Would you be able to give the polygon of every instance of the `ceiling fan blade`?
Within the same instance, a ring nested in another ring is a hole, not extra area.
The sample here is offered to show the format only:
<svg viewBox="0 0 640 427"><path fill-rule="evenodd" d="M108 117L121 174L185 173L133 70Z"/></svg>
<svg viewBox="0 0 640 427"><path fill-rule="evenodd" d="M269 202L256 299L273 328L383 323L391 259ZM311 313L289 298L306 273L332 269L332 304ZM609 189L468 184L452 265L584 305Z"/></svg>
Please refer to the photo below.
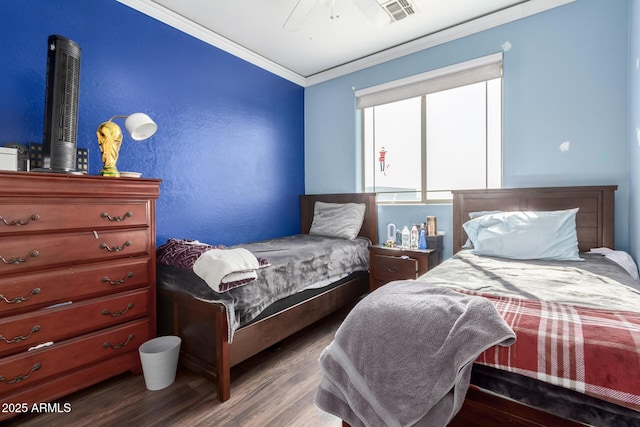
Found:
<svg viewBox="0 0 640 427"><path fill-rule="evenodd" d="M294 31L299 29L306 18L315 4L316 4L316 0L299 0L289 16L285 22L283 28Z"/></svg>
<svg viewBox="0 0 640 427"><path fill-rule="evenodd" d="M380 5L377 0L352 0L352 1L366 18L376 27L380 27L389 23L390 19L387 13L383 9Z"/></svg>

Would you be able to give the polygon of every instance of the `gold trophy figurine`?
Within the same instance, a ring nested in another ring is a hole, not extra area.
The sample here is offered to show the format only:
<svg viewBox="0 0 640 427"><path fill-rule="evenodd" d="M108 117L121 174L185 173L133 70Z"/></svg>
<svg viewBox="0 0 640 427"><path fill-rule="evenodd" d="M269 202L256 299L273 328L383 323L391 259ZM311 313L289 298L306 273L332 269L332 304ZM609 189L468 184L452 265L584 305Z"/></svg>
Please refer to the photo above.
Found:
<svg viewBox="0 0 640 427"><path fill-rule="evenodd" d="M121 176L120 172L115 168L123 138L123 134L121 128L112 121L117 118L125 118L125 128L134 141L142 141L154 135L157 129L157 124L147 115L143 113L135 113L127 116L120 115L111 117L108 121L99 125L96 132L99 146L102 156L103 167L100 173L102 176L117 177ZM137 176L141 176L138 172Z"/></svg>
<svg viewBox="0 0 640 427"><path fill-rule="evenodd" d="M116 163L118 159L119 151L122 143L123 135L120 127L116 124L110 121L100 124L96 132L99 145L102 156L103 167L100 173L104 176L119 177L120 174L116 167Z"/></svg>

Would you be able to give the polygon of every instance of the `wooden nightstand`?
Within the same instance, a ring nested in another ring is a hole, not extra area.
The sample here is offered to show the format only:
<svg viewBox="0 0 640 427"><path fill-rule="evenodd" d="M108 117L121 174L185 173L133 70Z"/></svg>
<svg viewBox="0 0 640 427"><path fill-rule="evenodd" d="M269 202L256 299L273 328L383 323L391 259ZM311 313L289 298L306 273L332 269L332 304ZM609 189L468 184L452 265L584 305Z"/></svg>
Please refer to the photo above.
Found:
<svg viewBox="0 0 640 427"><path fill-rule="evenodd" d="M409 279L415 279L437 265L441 262L441 253L438 249L412 250L405 250L398 248L388 248L382 245L369 246L370 258L370 292L391 281Z"/></svg>

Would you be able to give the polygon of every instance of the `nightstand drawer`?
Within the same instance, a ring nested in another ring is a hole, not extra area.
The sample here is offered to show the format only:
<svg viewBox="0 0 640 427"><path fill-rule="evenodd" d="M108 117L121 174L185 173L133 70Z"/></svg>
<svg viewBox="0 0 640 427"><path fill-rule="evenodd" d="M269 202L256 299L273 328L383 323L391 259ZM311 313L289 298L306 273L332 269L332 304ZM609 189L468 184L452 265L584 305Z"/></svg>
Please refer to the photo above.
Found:
<svg viewBox="0 0 640 427"><path fill-rule="evenodd" d="M404 258L393 256L388 256L375 254L373 257L373 262L377 280L391 281L395 280L412 279L417 278L418 266L417 260L412 258Z"/></svg>
<svg viewBox="0 0 640 427"><path fill-rule="evenodd" d="M370 291L373 291L391 281L414 279L428 272L430 268L434 267L440 263L440 252L436 249L413 249L390 248L380 245L373 245L369 247L370 261Z"/></svg>

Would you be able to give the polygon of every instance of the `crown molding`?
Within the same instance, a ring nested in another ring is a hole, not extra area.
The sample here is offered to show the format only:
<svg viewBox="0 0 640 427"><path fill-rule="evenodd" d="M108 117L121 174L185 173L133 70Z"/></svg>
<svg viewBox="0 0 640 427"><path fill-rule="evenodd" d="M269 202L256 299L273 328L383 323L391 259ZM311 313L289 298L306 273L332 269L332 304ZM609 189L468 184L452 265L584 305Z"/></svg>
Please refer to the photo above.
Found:
<svg viewBox="0 0 640 427"><path fill-rule="evenodd" d="M214 32L150 0L116 0L119 2L170 26L248 62L292 82L304 87L306 83L305 77L298 74Z"/></svg>
<svg viewBox="0 0 640 427"><path fill-rule="evenodd" d="M350 62L307 77L294 72L200 25L195 23L168 9L150 0L116 0L121 3L155 19L272 73L301 86L307 87L330 80L402 57L482 31L508 23L557 7L576 1L574 0L530 0L479 18L425 36L409 42Z"/></svg>
<svg viewBox="0 0 640 427"><path fill-rule="evenodd" d="M310 86L355 72L399 58L439 45L536 14L557 7L576 1L574 0L531 0L473 20L444 30L433 33L412 41L365 57L325 71L306 77L306 86Z"/></svg>

